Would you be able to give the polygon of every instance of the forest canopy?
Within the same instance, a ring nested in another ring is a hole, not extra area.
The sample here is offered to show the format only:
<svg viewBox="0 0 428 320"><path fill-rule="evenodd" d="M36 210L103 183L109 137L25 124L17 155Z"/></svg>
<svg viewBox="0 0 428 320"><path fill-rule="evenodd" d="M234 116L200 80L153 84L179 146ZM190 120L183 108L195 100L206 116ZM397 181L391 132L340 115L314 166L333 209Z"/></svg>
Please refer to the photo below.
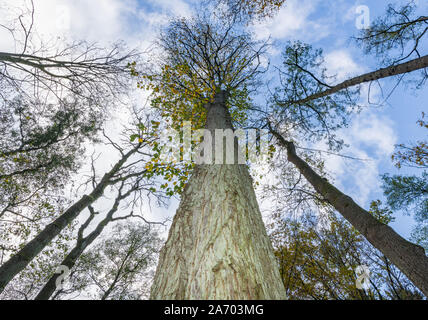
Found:
<svg viewBox="0 0 428 320"><path fill-rule="evenodd" d="M393 3L381 1L362 7L346 0L332 7L329 1L224 0L178 1L171 2L98 0L86 4L63 1L0 0L0 300L9 300L341 300L426 300L428 293L428 155L427 128L428 6L420 1L404 0Z"/></svg>

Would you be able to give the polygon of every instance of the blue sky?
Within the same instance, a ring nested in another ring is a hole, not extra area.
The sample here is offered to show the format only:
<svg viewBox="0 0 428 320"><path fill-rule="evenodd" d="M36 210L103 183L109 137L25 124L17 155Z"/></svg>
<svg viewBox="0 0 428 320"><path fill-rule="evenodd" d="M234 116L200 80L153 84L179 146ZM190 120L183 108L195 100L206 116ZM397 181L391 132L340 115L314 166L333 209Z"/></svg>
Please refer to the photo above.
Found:
<svg viewBox="0 0 428 320"><path fill-rule="evenodd" d="M371 200L382 199L379 175L386 173L398 173L390 159L396 143L407 143L424 138L425 131L415 125L422 111L428 112L428 92L425 88L415 91L411 87L399 86L391 96L387 104L381 107L367 106L361 114L353 116L350 128L342 131L341 135L350 146L344 153L351 155L372 160L367 162L359 162L331 156L327 157L327 168L334 177L337 186L353 197L355 201L366 208ZM107 43L122 39L126 41L130 47L137 47L143 50L147 49L155 38L160 26L167 22L172 15L190 16L196 0L69 0L35 0L36 8L36 28L45 37L65 37ZM355 23L357 15L354 8L365 4L369 9L371 19L383 14L389 1L384 0L366 1L342 0L288 0L286 4L274 18L253 26L258 38L270 37L278 43L277 49L272 51L271 60L273 65L279 61L281 48L287 40L300 40L324 49L329 70L337 75L340 80L350 76L377 69L379 65L373 57L365 56L361 48L348 39L358 32ZM400 233L408 238L413 223L413 219L398 212L393 227ZM156 209L152 216L164 216L173 214L176 201L168 211ZM0 50L8 50L11 41L0 34ZM382 81L386 93L395 84L389 80ZM2 0L3 3L18 6L21 0ZM421 11L428 9L428 2L420 0L419 5ZM376 91L372 96L372 100L382 100ZM399 173L411 173L415 170L403 169Z"/></svg>

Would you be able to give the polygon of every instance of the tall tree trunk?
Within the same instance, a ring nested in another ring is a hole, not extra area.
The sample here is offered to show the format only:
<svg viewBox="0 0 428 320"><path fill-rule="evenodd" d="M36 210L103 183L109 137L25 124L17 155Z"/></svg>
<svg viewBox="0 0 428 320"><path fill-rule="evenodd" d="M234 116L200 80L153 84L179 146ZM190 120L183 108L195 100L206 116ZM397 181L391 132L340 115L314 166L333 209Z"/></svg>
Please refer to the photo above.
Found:
<svg viewBox="0 0 428 320"><path fill-rule="evenodd" d="M181 202L173 221L167 241L162 251L151 291L151 299L177 299L181 300L212 299L285 299L286 297L277 262L261 216L250 176L246 165L234 164L206 164L196 166L191 178L182 195ZM206 128L212 131L216 129L232 129L230 115L225 104L225 92L216 94L214 103L207 105L208 114Z"/></svg>
<svg viewBox="0 0 428 320"><path fill-rule="evenodd" d="M402 74L408 73L428 67L428 55L422 57L397 65L392 66L380 69L376 71L364 74L347 80L328 89L324 91L319 92L309 96L303 99L294 101L285 101L284 103L280 103L280 105L285 104L297 104L301 105L313 100L321 98L338 92L356 85L389 77Z"/></svg>
<svg viewBox="0 0 428 320"><path fill-rule="evenodd" d="M0 293L3 291L7 284L33 260L51 241L63 231L65 227L71 223L84 209L93 203L102 196L106 187L111 184L111 178L120 170L122 166L132 154L136 152L137 148L131 150L120 159L110 171L106 173L94 189L89 195L85 195L68 209L54 221L43 229L34 239L29 242L5 263L0 268Z"/></svg>
<svg viewBox="0 0 428 320"><path fill-rule="evenodd" d="M296 153L295 148L293 143L285 140L279 133L271 129L272 134L277 137L279 143L287 149L288 160L296 166L301 173L314 188L321 195L346 219L350 222L353 227L357 230L376 248L380 251L395 265L428 297L428 259L423 248L404 239L389 226L380 222L367 211L362 208L357 204L348 196L340 191L319 175L303 160Z"/></svg>

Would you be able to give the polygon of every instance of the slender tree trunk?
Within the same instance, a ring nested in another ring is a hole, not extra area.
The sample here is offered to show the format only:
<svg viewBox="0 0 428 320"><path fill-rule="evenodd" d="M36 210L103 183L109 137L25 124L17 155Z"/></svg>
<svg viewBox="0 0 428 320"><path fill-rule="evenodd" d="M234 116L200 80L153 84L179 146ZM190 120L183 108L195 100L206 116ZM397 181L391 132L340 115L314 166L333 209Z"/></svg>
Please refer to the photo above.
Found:
<svg viewBox="0 0 428 320"><path fill-rule="evenodd" d="M113 290L117 282L115 280L110 286L107 291L103 294L100 300L107 300L107 299Z"/></svg>
<svg viewBox="0 0 428 320"><path fill-rule="evenodd" d="M102 232L107 225L113 220L113 215L117 210L119 206L120 200L124 198L119 197L117 197L113 206L109 211L106 216L97 226L90 234L85 237L79 236L76 245L64 259L61 264L62 265L67 267L71 270L74 266L76 262L89 245L91 245L95 240ZM47 282L35 298L35 300L48 300L56 290L56 282L60 274L54 274ZM82 234L86 228L92 220L93 216L91 216L85 224L81 228L79 235Z"/></svg>
<svg viewBox="0 0 428 320"><path fill-rule="evenodd" d="M7 284L33 260L51 241L63 231L65 227L71 223L84 209L93 203L102 196L106 187L111 184L111 179L120 169L127 160L137 149L133 149L123 156L109 172L105 174L101 180L89 195L85 195L77 202L68 209L60 216L43 230L32 240L28 243L5 263L0 268L0 293L3 291Z"/></svg>
<svg viewBox="0 0 428 320"><path fill-rule="evenodd" d="M324 91L319 92L309 96L303 99L294 101L285 101L284 105L285 104L304 104L310 101L324 97L333 94L350 87L364 83L381 79L393 76L411 72L428 67L428 55L397 65L394 65L389 67L380 69L376 71L361 75L347 80L328 89Z"/></svg>
<svg viewBox="0 0 428 320"><path fill-rule="evenodd" d="M294 144L285 140L279 133L272 130L271 131L278 139L281 145L287 148L288 160L294 164L305 178L309 181L314 188L319 193L345 218L376 248L380 251L395 265L428 297L428 259L423 248L410 242L403 238L387 225L380 222L367 211L359 206L348 196L337 189L326 180L320 176L303 160L297 156L295 149Z"/></svg>
<svg viewBox="0 0 428 320"><path fill-rule="evenodd" d="M176 299L183 300L208 299L285 299L286 297L277 262L261 216L250 176L246 165L232 164L207 164L196 167L183 193L180 205L173 220L168 239L162 251L151 291L151 299ZM216 94L215 102L207 106L208 111L206 128L212 131L216 129L232 129L230 115L225 104L225 92Z"/></svg>

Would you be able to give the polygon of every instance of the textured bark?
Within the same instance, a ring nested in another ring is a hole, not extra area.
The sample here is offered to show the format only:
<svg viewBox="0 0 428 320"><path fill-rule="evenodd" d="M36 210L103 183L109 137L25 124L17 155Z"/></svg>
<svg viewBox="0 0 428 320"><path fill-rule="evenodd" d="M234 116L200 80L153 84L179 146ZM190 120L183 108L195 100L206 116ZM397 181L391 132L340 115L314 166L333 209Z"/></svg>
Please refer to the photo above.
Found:
<svg viewBox="0 0 428 320"><path fill-rule="evenodd" d="M106 187L111 184L111 179L120 169L127 160L137 149L133 149L123 156L109 172L105 174L101 180L89 195L85 195L54 221L48 225L32 240L28 243L5 263L0 268L0 293L3 291L7 284L33 260L55 237L59 235L64 228L68 225L87 207L93 203L102 196Z"/></svg>
<svg viewBox="0 0 428 320"><path fill-rule="evenodd" d="M324 97L333 94L350 87L364 83L388 77L412 72L421 69L428 67L428 56L424 56L398 65L394 65L389 67L380 69L376 71L361 75L347 80L329 89L309 96L303 99L294 101L289 101L285 103L289 104L304 104L310 101Z"/></svg>
<svg viewBox="0 0 428 320"><path fill-rule="evenodd" d="M428 297L428 259L423 248L408 241L395 232L392 228L387 225L380 222L367 211L362 208L357 204L348 196L340 191L319 175L303 160L297 156L293 143L286 141L281 135L274 131L270 131L278 138L280 144L287 148L288 160L295 165L304 177L308 180L318 193L322 195L342 216L350 222L353 227L357 230L376 248L380 251L395 265Z"/></svg>
<svg viewBox="0 0 428 320"><path fill-rule="evenodd" d="M182 195L181 202L173 221L167 241L162 251L151 291L151 299L178 299L183 300L208 299L286 299L285 292L271 243L267 235L252 185L252 179L245 165L233 164L209 164L196 167L189 182ZM216 95L215 102L207 106L208 112L206 129L232 129L230 117L224 102L224 92Z"/></svg>

